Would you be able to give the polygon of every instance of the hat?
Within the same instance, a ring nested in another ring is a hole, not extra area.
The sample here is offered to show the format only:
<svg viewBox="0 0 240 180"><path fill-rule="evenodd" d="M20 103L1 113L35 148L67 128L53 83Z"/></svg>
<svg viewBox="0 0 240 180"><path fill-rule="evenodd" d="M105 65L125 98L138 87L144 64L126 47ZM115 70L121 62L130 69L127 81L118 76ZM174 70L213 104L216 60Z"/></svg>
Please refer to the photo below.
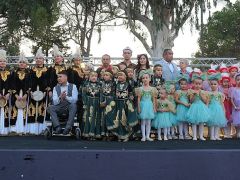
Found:
<svg viewBox="0 0 240 180"><path fill-rule="evenodd" d="M54 57L58 56L62 56L63 58L63 55L59 50L58 46L54 44L53 45L53 55Z"/></svg>
<svg viewBox="0 0 240 180"><path fill-rule="evenodd" d="M21 52L19 58L18 62L23 62L28 63L28 60L25 56L24 52Z"/></svg>
<svg viewBox="0 0 240 180"><path fill-rule="evenodd" d="M146 69L148 70L142 70L139 72L139 76L137 77L142 78L143 75L148 74L149 76L153 75L153 71L150 69Z"/></svg>
<svg viewBox="0 0 240 180"><path fill-rule="evenodd" d="M35 58L40 58L45 59L44 54L42 52L42 48L40 47L37 51Z"/></svg>
<svg viewBox="0 0 240 180"><path fill-rule="evenodd" d="M95 71L91 71L89 74L89 76L94 75L98 76L98 73Z"/></svg>
<svg viewBox="0 0 240 180"><path fill-rule="evenodd" d="M118 71L117 73L117 77L119 75L125 75L123 76L127 77L127 75L126 71L122 70L123 71Z"/></svg>
<svg viewBox="0 0 240 180"><path fill-rule="evenodd" d="M200 75L202 73L200 69L196 68L194 68L192 72L189 74L190 78L192 78L193 74L197 74Z"/></svg>
<svg viewBox="0 0 240 180"><path fill-rule="evenodd" d="M211 68L207 71L208 74L213 73L217 73L216 69L218 65L211 64Z"/></svg>
<svg viewBox="0 0 240 180"><path fill-rule="evenodd" d="M110 70L106 70L102 73L104 74L108 74L112 77L113 76L113 72Z"/></svg>
<svg viewBox="0 0 240 180"><path fill-rule="evenodd" d="M224 71L228 72L228 68L227 68L226 64L222 63L220 67L219 66L219 70L222 74Z"/></svg>
<svg viewBox="0 0 240 180"><path fill-rule="evenodd" d="M215 73L213 74L208 76L208 80L215 80L219 81L221 78L221 73Z"/></svg>
<svg viewBox="0 0 240 180"><path fill-rule="evenodd" d="M2 49L0 49L0 59L6 61L7 61L6 51Z"/></svg>
<svg viewBox="0 0 240 180"><path fill-rule="evenodd" d="M239 68L237 64L233 65L232 66L228 68L228 72L230 72L235 69L236 69L238 72Z"/></svg>
<svg viewBox="0 0 240 180"><path fill-rule="evenodd" d="M72 60L81 59L82 59L82 57L81 53L80 48L78 48L77 46L76 51L73 56L72 59Z"/></svg>
<svg viewBox="0 0 240 180"><path fill-rule="evenodd" d="M228 73L221 73L221 83L224 79L225 80L231 81L231 80Z"/></svg>

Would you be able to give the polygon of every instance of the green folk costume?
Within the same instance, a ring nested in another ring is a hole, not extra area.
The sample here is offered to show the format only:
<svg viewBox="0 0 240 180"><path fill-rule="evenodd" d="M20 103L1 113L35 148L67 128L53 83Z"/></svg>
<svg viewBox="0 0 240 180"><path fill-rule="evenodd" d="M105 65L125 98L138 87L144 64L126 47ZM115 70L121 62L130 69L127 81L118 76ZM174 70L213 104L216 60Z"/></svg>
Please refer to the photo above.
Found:
<svg viewBox="0 0 240 180"><path fill-rule="evenodd" d="M108 132L106 124L106 107L114 100L114 96L115 88L114 83L111 81L104 81L101 83L100 98L101 116L101 135L104 136L108 136Z"/></svg>
<svg viewBox="0 0 240 180"><path fill-rule="evenodd" d="M119 140L125 140L129 138L133 131L132 129L138 122L136 110L135 110L132 102L129 98L132 94L132 90L128 82L120 82L116 84L115 97L115 101L110 102L110 103L106 108L105 114L106 116L106 121L107 129L111 131L113 134L117 136Z"/></svg>
<svg viewBox="0 0 240 180"><path fill-rule="evenodd" d="M87 82L83 88L82 91L82 95L84 107L85 108L83 118L84 123L83 134L84 137L88 137L101 138L101 126L100 107L100 84L96 82Z"/></svg>

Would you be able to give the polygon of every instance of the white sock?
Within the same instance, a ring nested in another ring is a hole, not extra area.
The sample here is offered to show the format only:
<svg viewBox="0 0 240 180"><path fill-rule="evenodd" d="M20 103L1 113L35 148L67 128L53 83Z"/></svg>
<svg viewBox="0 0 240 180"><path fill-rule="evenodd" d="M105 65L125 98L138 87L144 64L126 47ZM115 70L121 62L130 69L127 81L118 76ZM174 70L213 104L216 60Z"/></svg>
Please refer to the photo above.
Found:
<svg viewBox="0 0 240 180"><path fill-rule="evenodd" d="M175 126L171 127L171 135L174 136L175 134L175 127L173 127Z"/></svg>
<svg viewBox="0 0 240 180"><path fill-rule="evenodd" d="M193 139L197 139L197 125L196 124L192 124L192 127Z"/></svg>
<svg viewBox="0 0 240 180"><path fill-rule="evenodd" d="M188 136L189 134L189 132L188 123L183 123L183 131L185 136Z"/></svg>
<svg viewBox="0 0 240 180"><path fill-rule="evenodd" d="M158 128L158 139L161 139L161 128Z"/></svg>
<svg viewBox="0 0 240 180"><path fill-rule="evenodd" d="M204 131L204 125L205 124L201 123L199 125L199 134L200 138L205 138L203 137Z"/></svg>
<svg viewBox="0 0 240 180"><path fill-rule="evenodd" d="M219 139L219 130L220 128L216 126L215 125L214 135L216 139Z"/></svg>
<svg viewBox="0 0 240 180"><path fill-rule="evenodd" d="M183 123L179 123L178 127L179 129L179 135L182 136L183 136Z"/></svg>
<svg viewBox="0 0 240 180"><path fill-rule="evenodd" d="M170 135L171 133L171 132L170 128L167 128L167 135Z"/></svg>
<svg viewBox="0 0 240 180"><path fill-rule="evenodd" d="M164 128L164 137L167 137L168 133L168 128Z"/></svg>
<svg viewBox="0 0 240 180"><path fill-rule="evenodd" d="M211 126L210 129L210 133L209 136L210 134L210 139L215 139L215 130L214 126Z"/></svg>
<svg viewBox="0 0 240 180"><path fill-rule="evenodd" d="M146 138L150 138L151 124L151 120L147 120L145 121L146 125Z"/></svg>
<svg viewBox="0 0 240 180"><path fill-rule="evenodd" d="M146 136L145 129L146 121L145 120L141 120L141 126L142 138L144 138L145 140Z"/></svg>

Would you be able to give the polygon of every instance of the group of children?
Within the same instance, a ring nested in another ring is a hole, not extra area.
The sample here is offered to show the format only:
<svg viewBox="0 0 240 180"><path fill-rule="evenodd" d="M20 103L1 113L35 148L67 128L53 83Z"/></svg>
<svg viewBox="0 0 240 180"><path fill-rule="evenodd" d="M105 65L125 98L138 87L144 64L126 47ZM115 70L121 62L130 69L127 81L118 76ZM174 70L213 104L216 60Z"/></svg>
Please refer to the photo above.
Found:
<svg viewBox="0 0 240 180"><path fill-rule="evenodd" d="M142 69L137 72L136 69L128 68L120 70L114 66L112 71L102 71L98 75L94 70L90 73L88 78L81 88L81 93L83 100L84 107L83 126L83 136L92 139L106 137L113 135L117 137L119 141L128 141L130 137L134 138L140 129L141 131L141 141L154 141L151 137L151 132L157 132L157 140L180 139L206 140L204 136L204 126L208 126L208 134L211 140L221 140L220 135L220 130L224 130L224 137L229 138L231 137L232 124L236 129L238 139L240 135L239 127L240 121L240 74L237 66L228 67L222 67L217 71L213 69L208 70L207 73L202 73L198 68L189 74L182 74L174 81L165 81L162 77L162 67L158 64L152 68ZM192 133L192 138L189 133L190 126Z"/></svg>

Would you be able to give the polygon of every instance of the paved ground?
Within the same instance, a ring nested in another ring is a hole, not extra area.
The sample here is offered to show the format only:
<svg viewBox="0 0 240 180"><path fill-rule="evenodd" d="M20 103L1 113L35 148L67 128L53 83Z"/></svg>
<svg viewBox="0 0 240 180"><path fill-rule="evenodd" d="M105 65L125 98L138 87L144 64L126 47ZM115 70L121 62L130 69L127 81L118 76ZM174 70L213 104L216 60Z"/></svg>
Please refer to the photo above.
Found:
<svg viewBox="0 0 240 180"><path fill-rule="evenodd" d="M43 136L24 136L20 137L16 136L9 137L0 137L0 150L7 149L71 149L88 150L86 149L95 150L166 150L172 150L197 149L240 149L240 139L227 139L220 141L213 141L207 140L207 141L177 140L162 141L146 142L135 141L123 142L114 142L98 141L94 141L76 140L70 137L54 137L50 140L46 140Z"/></svg>

